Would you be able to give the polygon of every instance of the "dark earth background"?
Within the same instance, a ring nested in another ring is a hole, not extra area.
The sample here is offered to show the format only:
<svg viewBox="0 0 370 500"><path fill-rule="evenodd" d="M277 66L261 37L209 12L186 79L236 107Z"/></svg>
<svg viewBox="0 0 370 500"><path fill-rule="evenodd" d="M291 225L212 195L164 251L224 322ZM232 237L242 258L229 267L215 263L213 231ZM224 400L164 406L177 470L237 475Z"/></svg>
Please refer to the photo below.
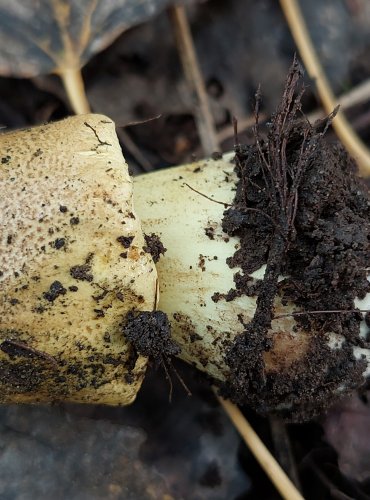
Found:
<svg viewBox="0 0 370 500"><path fill-rule="evenodd" d="M176 361L176 367L193 394L190 398L173 376L175 387L173 398L169 403L169 388L163 370L150 370L136 402L128 408L111 408L96 406L0 407L0 499L104 499L276 499L280 497L239 437L205 382L188 367ZM107 115L125 128L119 129L123 151L133 173L167 167L203 157L193 116L190 96L183 75L168 15L163 12L148 22L124 33L106 50L93 58L83 70L88 97L93 110ZM233 142L231 116L238 116L242 141L251 142L251 132L242 128L251 115L255 90L261 84L263 96L263 112L268 116L279 101L286 75L294 54L295 47L277 0L210 0L191 5L188 13L222 151L231 150ZM291 457L290 472L296 473L306 499L370 499L370 393L365 389L334 407L327 415L307 424L283 424L275 418L264 419L245 409L246 415L265 443L278 459L289 463L285 456ZM370 2L366 0L312 0L300 2L319 56L337 96L343 94L370 77ZM28 80L0 77L0 124L9 128L18 128L65 117L71 113L64 91L57 76L41 76ZM350 122L366 143L370 145L370 94L368 100L347 112ZM303 106L308 114L319 107L313 83L308 80ZM160 114L160 118L136 126L124 126L131 122L151 118Z"/></svg>

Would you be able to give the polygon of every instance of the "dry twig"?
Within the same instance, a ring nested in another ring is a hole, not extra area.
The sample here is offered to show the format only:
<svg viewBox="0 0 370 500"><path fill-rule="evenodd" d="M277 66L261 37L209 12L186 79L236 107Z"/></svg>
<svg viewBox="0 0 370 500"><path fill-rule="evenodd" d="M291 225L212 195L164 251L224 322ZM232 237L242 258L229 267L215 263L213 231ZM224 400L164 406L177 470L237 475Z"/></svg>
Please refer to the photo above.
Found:
<svg viewBox="0 0 370 500"><path fill-rule="evenodd" d="M122 128L116 128L116 132L119 139L124 148L129 152L136 161L142 171L137 170L136 169L134 173L138 174L144 172L148 172L153 170L152 164L150 162L144 155L139 148L131 138L127 131ZM132 167L132 165L129 166Z"/></svg>
<svg viewBox="0 0 370 500"><path fill-rule="evenodd" d="M370 100L370 79L368 79L358 85L354 86L351 90L340 95L337 99L341 109L344 110L348 109L352 107ZM321 110L315 110L307 115L308 120L312 123L319 119L323 118L326 114Z"/></svg>
<svg viewBox="0 0 370 500"><path fill-rule="evenodd" d="M300 493L272 455L260 439L239 409L232 403L217 396L220 403L223 408L240 434L250 450L283 498L287 500L304 500Z"/></svg>
<svg viewBox="0 0 370 500"><path fill-rule="evenodd" d="M194 111L201 143L203 148L203 152L205 156L209 156L214 152L219 150L218 140L209 104L204 82L198 62L192 37L184 6L174 6L169 9L170 17L174 30L177 45L184 71L194 102Z"/></svg>
<svg viewBox="0 0 370 500"><path fill-rule="evenodd" d="M305 66L310 77L314 80L325 111L329 114L338 104L321 64L312 42L299 6L297 0L280 0L281 7L283 11L296 44L298 48ZM349 152L356 159L361 174L366 177L370 176L370 153L368 149L351 127L343 113L339 112L333 125L338 137Z"/></svg>

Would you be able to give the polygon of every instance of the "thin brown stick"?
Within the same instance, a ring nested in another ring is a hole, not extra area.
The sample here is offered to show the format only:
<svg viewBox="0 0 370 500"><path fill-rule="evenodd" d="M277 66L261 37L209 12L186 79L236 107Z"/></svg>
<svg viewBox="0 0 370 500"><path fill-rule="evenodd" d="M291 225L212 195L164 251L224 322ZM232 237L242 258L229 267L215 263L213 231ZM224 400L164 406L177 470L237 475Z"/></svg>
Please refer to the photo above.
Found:
<svg viewBox="0 0 370 500"><path fill-rule="evenodd" d="M300 311L278 315L273 317L274 320L286 317L307 315L328 314L343 314L362 313L366 313L370 312L370 310L368 309L355 309L351 310L322 310L304 311Z"/></svg>
<svg viewBox="0 0 370 500"><path fill-rule="evenodd" d="M234 124L230 125L226 126L220 130L217 134L218 141L220 143L234 136ZM239 133L242 132L251 127L255 124L255 116L248 116L237 120L238 128ZM267 118L265 114L261 113L259 117L262 122Z"/></svg>
<svg viewBox="0 0 370 500"><path fill-rule="evenodd" d="M187 183L182 184L187 187L192 191L201 196L212 202L223 205L225 208L233 206L231 204L217 200L216 200L197 190L191 186Z"/></svg>
<svg viewBox="0 0 370 500"><path fill-rule="evenodd" d="M314 47L298 3L296 0L280 0L280 4L309 76L314 80L325 111L329 114L338 104ZM366 177L370 176L370 153L368 149L352 128L342 112L340 111L333 123L333 127L338 137L349 152L357 161L360 173Z"/></svg>
<svg viewBox="0 0 370 500"><path fill-rule="evenodd" d="M172 380L167 367L163 358L162 356L161 365L165 372L165 376L168 381L169 385L169 403L171 403L172 402L173 386Z"/></svg>
<svg viewBox="0 0 370 500"><path fill-rule="evenodd" d="M27 352L33 354L38 357L42 358L47 361L51 363L54 367L58 367L58 363L56 359L54 357L47 353L40 351L29 346L21 342L16 341L7 339L3 342L2 343L0 347L3 351L3 345L5 344L11 345Z"/></svg>
<svg viewBox="0 0 370 500"><path fill-rule="evenodd" d="M169 8L169 13L175 36L177 46L186 78L194 101L194 109L195 117L204 155L209 156L214 152L219 150L219 146L204 82L197 57L186 13L184 6L173 6Z"/></svg>
<svg viewBox="0 0 370 500"><path fill-rule="evenodd" d="M142 171L147 172L152 171L153 169L152 165L143 154L127 132L122 128L116 128L116 132L119 139L122 144L133 157L141 168ZM136 172L139 173L141 172Z"/></svg>
<svg viewBox="0 0 370 500"><path fill-rule="evenodd" d="M231 204L217 200L216 200L197 190L191 186L187 183L182 184L187 187L194 192L212 202L223 205L225 208L232 207L232 204ZM251 211L260 214L270 220L273 225L275 225L275 221L267 214L258 208L246 207L243 209L246 211Z"/></svg>
<svg viewBox="0 0 370 500"><path fill-rule="evenodd" d="M263 469L283 498L287 500L304 500L301 494L260 439L249 423L239 409L232 403L217 396L218 400L247 445L250 450Z"/></svg>
<svg viewBox="0 0 370 500"><path fill-rule="evenodd" d="M355 86L350 90L338 96L337 101L339 104L341 109L344 110L348 109L352 107L370 100L370 79L368 79ZM307 117L311 123L325 116L325 112L321 110L315 110L307 115Z"/></svg>
<svg viewBox="0 0 370 500"><path fill-rule="evenodd" d="M158 114L158 115L153 116L145 119L128 122L124 124L116 124L116 128L126 128L139 125L146 124L155 120L157 120L162 117L162 114Z"/></svg>
<svg viewBox="0 0 370 500"><path fill-rule="evenodd" d="M170 365L176 376L178 380L182 386L186 393L188 397L192 396L192 393L181 376L178 372L175 367L172 363L170 359L169 361Z"/></svg>

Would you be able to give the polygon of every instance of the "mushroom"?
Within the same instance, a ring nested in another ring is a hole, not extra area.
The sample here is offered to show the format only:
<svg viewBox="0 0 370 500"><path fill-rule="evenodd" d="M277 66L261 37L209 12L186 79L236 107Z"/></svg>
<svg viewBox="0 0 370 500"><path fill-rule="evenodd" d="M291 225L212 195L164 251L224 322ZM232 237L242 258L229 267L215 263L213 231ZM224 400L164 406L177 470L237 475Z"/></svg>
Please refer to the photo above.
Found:
<svg viewBox="0 0 370 500"><path fill-rule="evenodd" d="M128 404L133 400L143 379L147 360L141 356L137 357L130 346L122 337L120 323L129 310L155 310L157 293L157 272L150 254L144 251L145 243L139 220L133 208L131 179L120 149L113 122L104 116L88 115L74 117L55 123L0 135L1 237L0 266L0 368L1 402L28 402L61 400L77 402L96 402L110 404Z"/></svg>
<svg viewBox="0 0 370 500"><path fill-rule="evenodd" d="M132 336L138 318L153 326L147 313L158 309L168 315L172 328L172 337L181 348L180 357L209 375L225 394L239 401L249 397L240 388L227 360L227 354L256 312L256 296L239 295L232 300L216 300L217 294L225 297L234 286L235 270L225 263L240 245L239 237L225 234L221 223L226 207L232 205L237 181L232 155L146 174L135 179L133 188L110 118L99 115L83 115L35 128L0 135L0 205L2 226L0 260L0 381L2 402L28 402L60 400L112 404L128 404L133 400L144 377L148 354ZM348 344L344 335L334 331L321 336L304 328L295 315L299 308L279 295L275 300L275 316L270 333L271 346L263 353L266 375L280 383L281 392L270 398L264 394L257 408L263 411L302 412L322 403L322 398L340 394L361 383L370 375L370 354L365 345ZM157 233L167 250L164 257L154 264L144 234ZM335 375L330 386L323 388L323 371L340 370L345 364L347 377L342 380ZM362 309L369 309L370 297L369 293L355 305ZM261 279L266 268L262 266L250 276ZM300 378L312 385L294 389ZM316 352L321 357L316 367L313 356ZM360 327L367 332L364 318Z"/></svg>

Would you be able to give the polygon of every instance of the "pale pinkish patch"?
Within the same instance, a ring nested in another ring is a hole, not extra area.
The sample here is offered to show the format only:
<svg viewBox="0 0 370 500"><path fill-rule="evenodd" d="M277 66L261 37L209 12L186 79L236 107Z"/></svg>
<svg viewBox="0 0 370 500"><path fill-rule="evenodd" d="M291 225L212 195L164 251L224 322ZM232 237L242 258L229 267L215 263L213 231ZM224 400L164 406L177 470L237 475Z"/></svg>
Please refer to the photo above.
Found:
<svg viewBox="0 0 370 500"><path fill-rule="evenodd" d="M357 394L343 401L332 409L328 414L323 424L326 439L338 453L338 464L341 471L344 475L360 482L370 478L370 391L367 394L367 402L362 401Z"/></svg>

